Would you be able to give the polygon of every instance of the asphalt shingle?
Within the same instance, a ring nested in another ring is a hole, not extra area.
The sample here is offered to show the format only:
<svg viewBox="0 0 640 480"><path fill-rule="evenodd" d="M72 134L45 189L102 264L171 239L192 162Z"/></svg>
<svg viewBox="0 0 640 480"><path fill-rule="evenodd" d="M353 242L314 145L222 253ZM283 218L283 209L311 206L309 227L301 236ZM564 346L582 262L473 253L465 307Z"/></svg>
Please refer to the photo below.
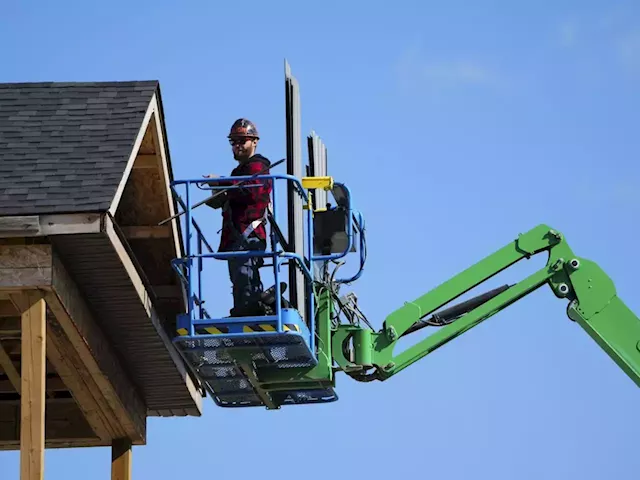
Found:
<svg viewBox="0 0 640 480"><path fill-rule="evenodd" d="M107 210L119 184L149 103L158 86L158 81L133 81L129 82L27 83L0 83L0 215L20 215L54 213L70 213Z"/></svg>

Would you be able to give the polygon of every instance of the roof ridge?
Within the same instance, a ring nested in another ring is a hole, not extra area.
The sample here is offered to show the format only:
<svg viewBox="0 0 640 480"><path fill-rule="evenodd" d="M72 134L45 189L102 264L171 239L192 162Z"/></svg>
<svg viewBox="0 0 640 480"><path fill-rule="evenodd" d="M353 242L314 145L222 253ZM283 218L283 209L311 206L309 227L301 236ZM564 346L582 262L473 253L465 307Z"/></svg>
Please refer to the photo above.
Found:
<svg viewBox="0 0 640 480"><path fill-rule="evenodd" d="M146 86L159 85L159 80L155 79L150 79L146 80L116 80L110 81L106 80L94 81L44 81L22 82L0 82L0 88L32 87L36 88L49 87L106 87L129 86Z"/></svg>

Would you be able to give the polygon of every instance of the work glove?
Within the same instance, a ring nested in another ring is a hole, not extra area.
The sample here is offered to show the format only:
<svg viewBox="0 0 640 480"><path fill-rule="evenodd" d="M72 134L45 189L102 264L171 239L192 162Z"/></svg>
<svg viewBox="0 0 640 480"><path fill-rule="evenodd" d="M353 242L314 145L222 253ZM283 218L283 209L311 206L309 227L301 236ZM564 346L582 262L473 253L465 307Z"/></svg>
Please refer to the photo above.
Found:
<svg viewBox="0 0 640 480"><path fill-rule="evenodd" d="M222 208L227 200L227 196L226 192L222 193L215 191L216 197L204 203L212 208L217 209ZM219 176L215 174L207 174L202 176L205 178L218 178ZM216 184L212 182L211 183L207 182L210 186L214 186Z"/></svg>
<svg viewBox="0 0 640 480"><path fill-rule="evenodd" d="M205 202L210 207L215 209L222 208L228 199L227 195L227 191L223 193L217 193L215 197Z"/></svg>

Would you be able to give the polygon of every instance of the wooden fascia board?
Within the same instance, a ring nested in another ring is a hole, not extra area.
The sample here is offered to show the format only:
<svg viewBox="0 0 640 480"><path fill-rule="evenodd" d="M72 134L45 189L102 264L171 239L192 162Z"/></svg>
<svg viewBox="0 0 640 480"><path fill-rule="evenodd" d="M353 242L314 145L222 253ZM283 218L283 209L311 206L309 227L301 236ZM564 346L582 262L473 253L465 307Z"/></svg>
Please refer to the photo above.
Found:
<svg viewBox="0 0 640 480"><path fill-rule="evenodd" d="M169 198L171 203L170 208L171 215L174 215L178 206L178 200L172 194L171 183L174 179L168 138L166 126L162 96L160 88L158 88L154 100L158 119L159 143L161 151L162 164L164 169L166 185L170 195ZM180 221L177 218L170 223L177 233L178 242L177 247L178 258L184 256L183 244L184 246L182 231L180 227Z"/></svg>
<svg viewBox="0 0 640 480"><path fill-rule="evenodd" d="M11 216L0 216L0 238L36 237L56 235L100 233L103 214L97 213L72 213L70 214L55 214L33 215Z"/></svg>
<svg viewBox="0 0 640 480"><path fill-rule="evenodd" d="M149 293L142 278L137 270L117 232L111 216L105 217L104 226L105 232L109 239L129 277L143 307L150 320L176 367L176 374L179 374L186 386L198 410L200 415L202 411L202 396L199 389L194 382L186 368L182 358L161 324L160 319L154 307Z"/></svg>
<svg viewBox="0 0 640 480"><path fill-rule="evenodd" d="M115 193L108 211L111 215L115 215L122 196L138 153L154 111L154 102L150 101L134 143L131 150L127 164Z"/></svg>
<svg viewBox="0 0 640 480"><path fill-rule="evenodd" d="M0 290L8 291L19 310L25 310L20 300L21 292L28 290L39 290L56 319L47 318L48 349L50 361L60 370L59 374L76 399L87 420L99 437L128 437L137 445L146 444L146 407L132 382L121 365L61 260L50 245L21 245L17 246L0 246Z"/></svg>
<svg viewBox="0 0 640 480"><path fill-rule="evenodd" d="M106 441L94 438L76 438L72 439L45 439L45 449L65 449L72 448L95 447L106 447L111 445L112 441ZM20 440L18 440L7 442L0 441L0 451L12 451L20 449Z"/></svg>
<svg viewBox="0 0 640 480"><path fill-rule="evenodd" d="M162 173L162 177L164 181L166 200L169 211L169 216L173 216L176 212L175 207L176 203L173 199L173 195L171 187L170 166L169 167L165 124L157 96L155 94L151 102L154 110L153 118L154 133L161 161ZM175 258L182 256L182 245L179 233L180 228L179 219L174 219L169 222L173 232Z"/></svg>

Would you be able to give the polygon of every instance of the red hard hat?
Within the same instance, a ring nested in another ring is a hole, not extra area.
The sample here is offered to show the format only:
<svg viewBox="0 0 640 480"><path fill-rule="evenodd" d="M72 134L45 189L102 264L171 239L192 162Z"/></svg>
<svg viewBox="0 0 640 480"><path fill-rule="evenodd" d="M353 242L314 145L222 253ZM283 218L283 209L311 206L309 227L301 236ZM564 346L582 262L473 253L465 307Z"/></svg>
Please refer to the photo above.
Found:
<svg viewBox="0 0 640 480"><path fill-rule="evenodd" d="M229 133L228 138L254 138L259 139L259 135L256 127L253 122L243 118L240 118L234 122Z"/></svg>

